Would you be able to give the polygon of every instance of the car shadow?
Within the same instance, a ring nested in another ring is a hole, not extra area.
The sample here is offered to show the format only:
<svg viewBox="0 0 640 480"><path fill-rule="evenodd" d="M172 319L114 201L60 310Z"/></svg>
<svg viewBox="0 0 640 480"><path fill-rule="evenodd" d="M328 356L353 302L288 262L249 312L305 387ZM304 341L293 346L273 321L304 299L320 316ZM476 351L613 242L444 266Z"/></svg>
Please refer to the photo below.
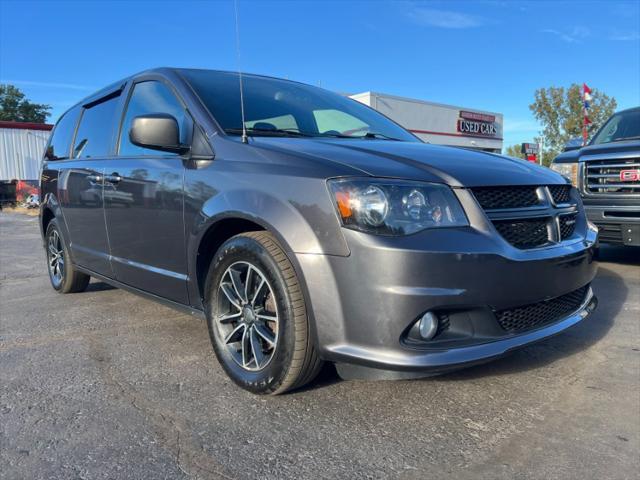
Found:
<svg viewBox="0 0 640 480"><path fill-rule="evenodd" d="M328 387L343 381L336 371L335 365L331 362L325 362L317 376L312 382L306 384L301 387L289 392L285 393L285 395L295 395Z"/></svg>
<svg viewBox="0 0 640 480"><path fill-rule="evenodd" d="M629 292L623 278L612 270L601 265L597 276L592 283L595 296L599 298L599 305L595 312L578 324L559 334L522 348L493 361L431 378L431 380L446 381L463 381L485 376L492 376L510 374L540 368L565 357L571 356L590 347L606 335L613 325L616 317L622 309L627 299Z"/></svg>
<svg viewBox="0 0 640 480"><path fill-rule="evenodd" d="M640 266L640 247L629 246L600 245L598 256L598 261L602 263L610 263L632 265Z"/></svg>
<svg viewBox="0 0 640 480"><path fill-rule="evenodd" d="M116 288L104 282L100 281L91 281L85 290L85 292L98 292L112 290Z"/></svg>

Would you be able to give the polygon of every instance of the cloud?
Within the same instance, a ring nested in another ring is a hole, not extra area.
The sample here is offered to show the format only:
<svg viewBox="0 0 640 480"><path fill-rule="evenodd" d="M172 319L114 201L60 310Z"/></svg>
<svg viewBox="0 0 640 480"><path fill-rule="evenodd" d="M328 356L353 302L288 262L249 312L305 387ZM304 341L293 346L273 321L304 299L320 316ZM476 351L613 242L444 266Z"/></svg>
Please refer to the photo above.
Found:
<svg viewBox="0 0 640 480"><path fill-rule="evenodd" d="M568 43L581 43L581 41L589 36L591 32L587 27L579 26L575 26L569 30L563 31L552 29L546 29L542 30L543 33L547 33L552 34L558 36L562 40Z"/></svg>
<svg viewBox="0 0 640 480"><path fill-rule="evenodd" d="M0 83L9 84L38 87L53 88L64 89L79 90L88 91L95 90L95 88L90 86L75 84L62 83L48 82L43 82L26 80L6 79L1 79Z"/></svg>
<svg viewBox="0 0 640 480"><path fill-rule="evenodd" d="M406 14L412 21L420 25L448 29L465 29L479 27L487 23L486 19L478 16L461 13L453 11L419 7L415 7Z"/></svg>
<svg viewBox="0 0 640 480"><path fill-rule="evenodd" d="M640 32L636 31L632 31L626 32L615 31L609 38L610 40L619 41L635 41L640 40Z"/></svg>

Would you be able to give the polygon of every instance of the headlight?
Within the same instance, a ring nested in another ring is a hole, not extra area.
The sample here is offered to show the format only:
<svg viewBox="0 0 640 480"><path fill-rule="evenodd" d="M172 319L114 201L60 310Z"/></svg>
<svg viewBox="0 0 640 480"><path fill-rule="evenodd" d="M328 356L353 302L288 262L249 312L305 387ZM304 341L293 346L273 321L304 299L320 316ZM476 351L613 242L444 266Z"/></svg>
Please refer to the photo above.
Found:
<svg viewBox="0 0 640 480"><path fill-rule="evenodd" d="M378 179L334 179L327 182L333 195L338 212L344 226L351 229L384 235L405 235L429 228L464 226L469 224L460 204L450 188L446 185L396 180Z"/></svg>
<svg viewBox="0 0 640 480"><path fill-rule="evenodd" d="M551 163L551 169L562 175L570 180L572 184L577 187L578 175L578 163Z"/></svg>

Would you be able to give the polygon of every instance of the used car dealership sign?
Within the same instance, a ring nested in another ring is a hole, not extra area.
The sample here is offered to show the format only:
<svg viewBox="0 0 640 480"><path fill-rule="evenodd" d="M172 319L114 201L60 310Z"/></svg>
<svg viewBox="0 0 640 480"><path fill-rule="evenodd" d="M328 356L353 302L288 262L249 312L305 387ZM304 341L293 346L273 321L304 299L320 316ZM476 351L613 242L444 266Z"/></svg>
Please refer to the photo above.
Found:
<svg viewBox="0 0 640 480"><path fill-rule="evenodd" d="M489 137L496 137L498 134L497 127L495 121L495 116L491 115L465 111L460 111L460 116L457 127L458 132L471 135Z"/></svg>

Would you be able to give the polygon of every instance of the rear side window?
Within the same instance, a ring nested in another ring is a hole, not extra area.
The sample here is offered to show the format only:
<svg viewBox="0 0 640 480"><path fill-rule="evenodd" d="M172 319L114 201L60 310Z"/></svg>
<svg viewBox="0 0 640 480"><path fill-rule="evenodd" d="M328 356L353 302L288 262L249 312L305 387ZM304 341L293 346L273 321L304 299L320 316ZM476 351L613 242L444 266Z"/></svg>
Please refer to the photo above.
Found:
<svg viewBox="0 0 640 480"><path fill-rule="evenodd" d="M84 109L80 121L74 144L73 158L85 158L100 157L110 155L112 142L113 128L115 123L119 97L115 96L107 99Z"/></svg>
<svg viewBox="0 0 640 480"><path fill-rule="evenodd" d="M49 144L45 152L45 158L48 160L63 160L69 157L71 142L77 122L80 107L75 107L64 114L59 120L53 130Z"/></svg>
<svg viewBox="0 0 640 480"><path fill-rule="evenodd" d="M181 144L190 143L191 121L183 106L168 86L158 81L144 81L134 85L133 92L128 103L121 129L119 155L124 156L159 155L158 151L146 149L132 144L129 139L129 132L133 119L137 116L155 113L163 113L172 115L178 122ZM161 155L173 155L170 153L162 152Z"/></svg>

